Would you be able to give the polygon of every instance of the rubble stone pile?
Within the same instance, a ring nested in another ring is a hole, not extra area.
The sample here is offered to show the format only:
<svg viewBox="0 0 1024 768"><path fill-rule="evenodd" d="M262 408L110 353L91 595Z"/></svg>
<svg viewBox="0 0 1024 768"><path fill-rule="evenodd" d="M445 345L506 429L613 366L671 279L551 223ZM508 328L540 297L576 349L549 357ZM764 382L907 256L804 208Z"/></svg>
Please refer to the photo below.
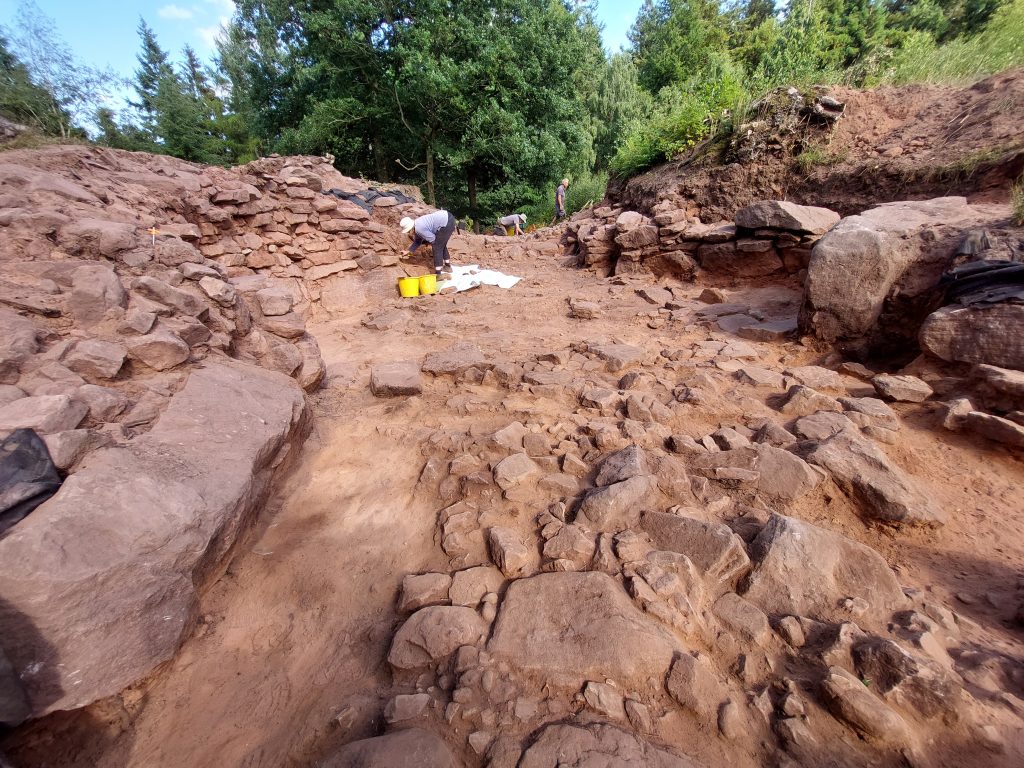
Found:
<svg viewBox="0 0 1024 768"><path fill-rule="evenodd" d="M458 263L482 258L526 273L514 293L487 288L415 302L394 297L394 278L423 271L394 224L427 209L409 189L375 190L335 172L328 158L266 158L230 171L146 155L78 147L0 155L0 434L30 427L42 436L63 479L58 493L0 536L0 647L0 725L21 723L82 708L91 724L115 710L109 748L161 754L181 699L163 695L185 667L183 690L205 702L215 681L193 685L210 663L263 662L259 705L243 717L287 735L278 744L224 743L253 767L299 760L335 768L477 768L940 765L961 752L1008 766L1018 756L1024 673L1002 639L1020 622L1018 585L1006 586L1006 628L980 627L970 594L955 602L903 566L903 549L945 557L932 543L962 530L964 512L907 446L930 428L959 431L1005 457L1024 445L1023 327L1013 281L965 304L955 269L984 260L1020 261L1018 231L1000 222L1005 209L950 198L883 205L845 219L827 209L768 199L744 207L729 221L702 223L694 207L666 198L646 212L604 206L579 213L563 228L515 238L469 235L451 241ZM297 483L330 490L267 550L238 551L268 493L294 463L313 420L336 406L352 422L311 444L324 459ZM190 645L208 590L236 555L243 575L219 597L245 604L202 620L207 642ZM313 331L331 333L328 360L347 369L322 387L328 371ZM338 466L365 449L369 490L347 487L361 467ZM323 552L338 558L301 572L273 573ZM36 755L40 739L14 738L15 747ZM327 636L338 642L319 655L304 652ZM157 728L134 730L147 716L169 718ZM330 453L330 439L353 442L346 453ZM212 708L234 727L238 711Z"/></svg>
<svg viewBox="0 0 1024 768"><path fill-rule="evenodd" d="M578 258L578 264L605 274L649 274L674 277L682 280L711 282L795 274L806 268L812 248L821 236L839 221L839 215L829 210L779 201L761 201L738 211L733 222L701 223L692 207L679 207L678 201L667 199L655 204L650 216L607 206L596 208L570 222L563 237L566 255Z"/></svg>
<svg viewBox="0 0 1024 768"><path fill-rule="evenodd" d="M716 340L660 352L619 343L577 343L516 360L494 358L462 341L421 361L422 391L451 383L506 388L506 402L545 402L538 415L488 430L437 429L425 442L419 493L440 498L435 539L449 559L448 570L408 574L397 607L406 618L393 637L387 659L394 674L393 696L384 713L390 727L440 731L489 766L622 764L692 766L736 750L757 763L808 764L827 756L834 765L899 762L927 765L938 740L951 736L1002 750L965 657L951 657L971 621L908 586L877 551L837 532L788 514L822 493L847 495L866 520L900 531L939 528L949 513L883 451L903 429L903 418L889 403L917 403L933 393L914 376L873 375L862 366L841 372L818 366L778 366L767 343ZM724 402L736 403L736 418L703 435L693 435L697 412L723 413ZM329 765L361 765L351 744ZM453 765L458 751L433 752L428 765ZM359 743L358 754L390 744L390 735ZM692 312L698 301L671 298Z"/></svg>
<svg viewBox="0 0 1024 768"><path fill-rule="evenodd" d="M58 497L40 507L0 541L4 562L20 564L0 574L4 622L35 627L32 633L13 634L6 650L18 664L61 670L27 682L29 711L34 715L86 705L140 680L173 655L194 624L198 593L219 573L271 482L308 428L303 392L318 389L326 372L316 339L306 331L306 316L336 273L368 273L399 260L392 226L396 198L378 197L368 209L323 191L359 192L366 184L340 176L325 158L270 158L230 171L157 156L83 147L61 147L29 153L5 152L0 168L0 436L27 427L42 435L57 469L70 474ZM406 202L396 208L416 211L421 204Z"/></svg>

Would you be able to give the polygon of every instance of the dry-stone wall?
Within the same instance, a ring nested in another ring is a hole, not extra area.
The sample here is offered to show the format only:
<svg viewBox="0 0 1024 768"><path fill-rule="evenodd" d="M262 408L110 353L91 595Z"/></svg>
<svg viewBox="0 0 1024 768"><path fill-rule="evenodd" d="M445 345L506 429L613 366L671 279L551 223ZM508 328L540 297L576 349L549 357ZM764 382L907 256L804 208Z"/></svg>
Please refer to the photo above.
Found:
<svg viewBox="0 0 1024 768"><path fill-rule="evenodd" d="M0 439L17 429L31 428L42 436L57 467L68 475L58 494L0 537L0 561L19 567L0 569L0 623L13 628L4 646L12 668L24 671L25 710L3 722L87 705L138 681L173 654L194 623L199 597L247 526L269 483L305 435L305 392L320 387L325 371L316 339L305 330L307 315L332 295L345 300L343 281L380 274L390 284L401 249L394 221L426 207L384 195L364 208L325 191L360 192L367 184L338 175L327 158L268 158L231 170L196 165L170 158L85 147L62 147L30 152L6 152L0 160Z"/></svg>
<svg viewBox="0 0 1024 768"><path fill-rule="evenodd" d="M687 281L762 277L798 273L807 266L814 243L839 220L839 215L829 210L779 201L764 201L748 206L737 213L734 222L702 223L691 208L681 208L676 201L664 200L655 205L650 216L607 206L594 209L569 223L563 238L567 255L576 256L580 265L611 274L649 273L672 276Z"/></svg>

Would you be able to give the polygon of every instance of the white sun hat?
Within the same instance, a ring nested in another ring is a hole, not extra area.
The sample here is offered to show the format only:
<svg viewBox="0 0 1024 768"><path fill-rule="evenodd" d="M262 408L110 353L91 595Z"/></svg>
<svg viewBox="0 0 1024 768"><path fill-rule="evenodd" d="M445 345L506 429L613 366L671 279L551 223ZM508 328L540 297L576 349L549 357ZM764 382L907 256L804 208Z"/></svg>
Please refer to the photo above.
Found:
<svg viewBox="0 0 1024 768"><path fill-rule="evenodd" d="M410 232L413 228L415 224L414 220L409 217L403 217L400 222L401 231L404 233Z"/></svg>
<svg viewBox="0 0 1024 768"><path fill-rule="evenodd" d="M520 216L523 222L527 222L527 218L526 214L521 213Z"/></svg>

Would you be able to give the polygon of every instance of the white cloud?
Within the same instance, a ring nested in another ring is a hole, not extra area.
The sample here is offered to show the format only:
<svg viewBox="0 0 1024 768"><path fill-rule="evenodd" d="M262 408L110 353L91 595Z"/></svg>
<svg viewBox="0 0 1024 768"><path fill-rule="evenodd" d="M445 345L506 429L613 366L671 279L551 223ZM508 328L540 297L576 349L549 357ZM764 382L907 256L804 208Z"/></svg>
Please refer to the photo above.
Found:
<svg viewBox="0 0 1024 768"><path fill-rule="evenodd" d="M159 9L158 14L161 18L173 20L184 20L191 19L193 15L192 10L180 7L174 4L170 4Z"/></svg>
<svg viewBox="0 0 1024 768"><path fill-rule="evenodd" d="M217 24L197 28L196 33L209 51L215 48L216 40L224 28L229 24L230 20L228 17L221 17Z"/></svg>
<svg viewBox="0 0 1024 768"><path fill-rule="evenodd" d="M206 3L217 7L222 14L226 14L230 16L235 11L234 0L205 0Z"/></svg>

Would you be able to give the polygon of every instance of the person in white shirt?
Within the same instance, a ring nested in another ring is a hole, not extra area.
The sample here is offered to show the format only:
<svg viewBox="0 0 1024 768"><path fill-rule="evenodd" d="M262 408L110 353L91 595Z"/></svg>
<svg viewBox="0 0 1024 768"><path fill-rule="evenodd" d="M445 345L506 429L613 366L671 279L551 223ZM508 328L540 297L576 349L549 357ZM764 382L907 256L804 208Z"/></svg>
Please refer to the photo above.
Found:
<svg viewBox="0 0 1024 768"><path fill-rule="evenodd" d="M405 234L413 233L413 240L408 252L413 253L423 243L431 243L433 250L433 258L435 273L439 278L443 267L451 270L451 261L447 244L456 227L456 221L453 215L444 209L421 216L415 219L404 217L400 222L401 231Z"/></svg>
<svg viewBox="0 0 1024 768"><path fill-rule="evenodd" d="M509 227L513 227L515 235L522 235L527 219L526 215L521 213L517 213L501 217L494 230L495 234L506 235Z"/></svg>

